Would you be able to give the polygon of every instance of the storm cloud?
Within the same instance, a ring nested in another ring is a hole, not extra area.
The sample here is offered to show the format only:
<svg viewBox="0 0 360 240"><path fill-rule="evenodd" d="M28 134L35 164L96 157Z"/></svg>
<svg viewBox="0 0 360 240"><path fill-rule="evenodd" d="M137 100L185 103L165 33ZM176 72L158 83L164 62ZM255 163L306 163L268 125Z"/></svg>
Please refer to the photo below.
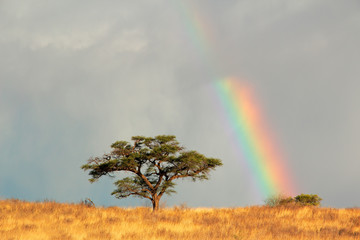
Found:
<svg viewBox="0 0 360 240"><path fill-rule="evenodd" d="M252 175L237 156L232 143L231 133L219 110L218 99L210 89L213 81L209 75L216 66L225 74L245 79L252 85L277 142L283 152L300 193L316 193L324 199L323 205L338 207L352 207L359 204L360 192L356 190L359 182L360 136L360 80L360 49L357 45L360 41L360 5L358 1L236 1L182 1L202 17L211 37L210 49L214 65L207 65L207 58L193 42L181 11L173 1L158 0L146 1L88 1L2 0L0 7L0 197L5 198L19 198L29 200L53 199L58 201L77 202L89 196L98 205L134 206L144 204L143 200L130 199L116 200L111 195L113 179L104 179L91 185L87 180L88 176L79 168L89 157L101 155L109 150L111 143L117 140L128 140L135 135L153 136L160 134L174 134L185 147L223 160L224 166L215 171L208 182L179 181L178 194L164 198L168 205L186 203L191 206L242 206L264 203L256 195L257 190L251 182Z"/></svg>

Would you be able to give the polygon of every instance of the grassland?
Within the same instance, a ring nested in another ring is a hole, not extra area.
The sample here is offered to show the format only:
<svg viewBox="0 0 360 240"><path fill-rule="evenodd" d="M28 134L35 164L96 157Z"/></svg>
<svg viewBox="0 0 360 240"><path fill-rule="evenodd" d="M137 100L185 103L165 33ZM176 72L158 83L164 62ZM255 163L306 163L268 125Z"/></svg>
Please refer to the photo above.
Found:
<svg viewBox="0 0 360 240"><path fill-rule="evenodd" d="M83 204L62 204L54 202L25 202L17 200L1 200L0 205L0 240L21 239L27 240L38 239L60 240L101 239L127 239L134 240L144 239L148 240L163 239L197 239L201 240L226 239L244 239L248 240L257 239L342 239L347 240L360 239L360 209L339 209L304 207L279 207L273 208L262 206L239 208L209 209L199 209L175 208L163 209L153 214L150 209L145 207L129 209L115 207L101 208L89 207Z"/></svg>

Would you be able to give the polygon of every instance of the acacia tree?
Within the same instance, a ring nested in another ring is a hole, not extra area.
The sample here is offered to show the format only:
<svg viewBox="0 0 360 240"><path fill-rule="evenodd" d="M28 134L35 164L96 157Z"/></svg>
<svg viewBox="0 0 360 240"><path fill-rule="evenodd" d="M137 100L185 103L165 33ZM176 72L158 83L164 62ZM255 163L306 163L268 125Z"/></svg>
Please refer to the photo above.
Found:
<svg viewBox="0 0 360 240"><path fill-rule="evenodd" d="M89 174L92 178L88 181L93 182L105 175L115 177L114 172L128 172L127 176L115 182L116 188L111 194L118 198L124 198L133 196L150 199L154 210L158 210L161 197L165 194L169 194L174 193L174 180L182 178L190 178L194 181L208 179L210 170L222 165L221 159L209 158L195 151L186 151L177 141L175 136L169 135L160 135L153 138L149 137L137 136L132 137L133 145L126 141L117 141L111 145L112 151L100 157L90 158L86 164L81 167L86 171L90 170Z"/></svg>

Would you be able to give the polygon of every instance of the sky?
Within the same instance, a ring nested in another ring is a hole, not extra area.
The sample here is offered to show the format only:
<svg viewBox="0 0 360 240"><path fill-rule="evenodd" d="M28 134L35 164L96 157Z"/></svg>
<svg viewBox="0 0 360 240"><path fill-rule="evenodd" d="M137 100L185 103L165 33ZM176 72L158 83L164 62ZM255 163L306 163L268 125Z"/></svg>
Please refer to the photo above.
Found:
<svg viewBox="0 0 360 240"><path fill-rule="evenodd" d="M263 115L286 162L288 171L297 187L297 193L317 194L323 199L322 206L341 207L360 206L360 147L360 66L360 2L356 0L340 1L330 0L304 1L272 0L230 0L226 1L206 0L138 0L107 1L83 0L74 1L22 0L0 0L0 198L17 198L30 201L55 200L61 202L77 202L90 197L96 205L111 206L149 206L145 200L133 198L119 200L110 195L114 188L113 179L105 178L91 185L88 180L89 176L80 168L91 156L99 156L111 150L109 145L118 140L128 140L137 135L152 136L164 134L175 134L179 142L189 150L195 150L208 156L221 159L225 165L211 173L210 180L202 182L178 181L177 194L161 199L168 207L184 203L192 207L230 207L256 205L264 203L252 181L252 174L239 156L232 141L232 134L215 93L211 90L215 80L213 72L221 68L221 74L237 77L253 87ZM187 10L203 22L203 38L190 30L192 23L186 15Z"/></svg>

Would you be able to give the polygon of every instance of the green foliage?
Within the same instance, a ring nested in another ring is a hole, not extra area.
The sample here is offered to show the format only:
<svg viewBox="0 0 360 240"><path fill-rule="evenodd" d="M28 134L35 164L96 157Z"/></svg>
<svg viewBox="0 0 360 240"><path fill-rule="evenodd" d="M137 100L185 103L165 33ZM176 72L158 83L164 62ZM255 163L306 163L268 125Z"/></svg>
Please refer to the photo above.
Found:
<svg viewBox="0 0 360 240"><path fill-rule="evenodd" d="M305 206L319 206L322 199L317 195L311 194L302 194L295 197L295 199L296 203Z"/></svg>
<svg viewBox="0 0 360 240"><path fill-rule="evenodd" d="M295 200L291 197L288 197L284 195L280 194L276 195L271 196L265 200L265 204L268 206L272 207L281 206L287 205L294 204Z"/></svg>
<svg viewBox="0 0 360 240"><path fill-rule="evenodd" d="M295 204L295 202L294 198L290 197L285 197L283 198L279 201L279 205L291 205Z"/></svg>
<svg viewBox="0 0 360 240"><path fill-rule="evenodd" d="M112 151L100 157L90 158L86 164L81 167L88 172L91 177L90 182L95 182L101 177L107 175L113 177L115 172L127 172L133 175L130 177L125 177L115 182L116 189L111 194L118 198L125 198L131 196L146 198L152 201L154 210L158 208L160 198L165 194L170 194L175 192L174 187L175 185L174 180L182 178L190 178L194 181L199 180L206 180L209 176L209 172L222 164L221 160L213 158L208 158L201 154L195 151L186 151L177 141L175 136L171 135L160 135L153 138L152 137L136 136L132 137L133 145L126 141L117 141L111 145Z"/></svg>
<svg viewBox="0 0 360 240"><path fill-rule="evenodd" d="M283 195L279 194L281 195L275 195L270 197L265 200L265 204L270 207L295 205L298 206L319 206L322 199L317 195L302 194L295 197L287 197Z"/></svg>

